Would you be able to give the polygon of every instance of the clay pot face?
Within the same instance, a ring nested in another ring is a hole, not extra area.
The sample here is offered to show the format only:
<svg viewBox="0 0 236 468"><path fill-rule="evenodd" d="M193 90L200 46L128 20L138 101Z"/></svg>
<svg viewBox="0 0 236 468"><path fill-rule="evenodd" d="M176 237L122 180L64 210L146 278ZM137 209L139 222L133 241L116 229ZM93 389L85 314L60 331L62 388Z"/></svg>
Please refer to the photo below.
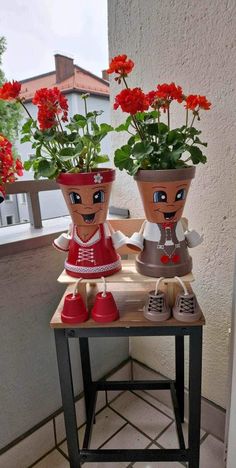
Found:
<svg viewBox="0 0 236 468"><path fill-rule="evenodd" d="M188 169L161 171L146 171L144 172L156 173L156 181L155 178L155 174L149 177L152 180L142 180L142 178L147 179L149 174L146 178L144 174L138 174L135 178L137 182L140 194L142 199L146 217L148 221L159 224L167 222L172 222L174 223L180 220L182 216L187 195L190 186L191 180L194 176L195 168L190 168ZM169 178L174 179L174 174L177 170L176 180L168 180L168 173L171 173ZM188 171L190 170L188 178L187 175L184 171ZM163 174L163 180L160 179Z"/></svg>
<svg viewBox="0 0 236 468"><path fill-rule="evenodd" d="M78 226L95 226L104 223L106 220L110 196L112 184L112 180L114 180L115 174L114 170L105 169L93 174L86 173L74 174L70 184L68 182L65 184L60 182L69 174L63 174L61 178L57 179L62 191L69 211L74 224ZM78 186L76 182L76 176L78 176ZM88 184L82 179L87 178ZM107 172L112 173L109 177ZM108 182L107 179L111 179Z"/></svg>

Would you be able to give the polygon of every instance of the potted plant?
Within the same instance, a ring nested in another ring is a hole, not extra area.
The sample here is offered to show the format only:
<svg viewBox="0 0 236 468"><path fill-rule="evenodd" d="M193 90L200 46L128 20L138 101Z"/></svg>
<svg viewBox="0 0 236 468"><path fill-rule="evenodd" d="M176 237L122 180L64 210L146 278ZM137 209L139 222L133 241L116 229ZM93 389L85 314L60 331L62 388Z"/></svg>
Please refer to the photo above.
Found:
<svg viewBox="0 0 236 468"><path fill-rule="evenodd" d="M33 169L35 178L45 177L49 179L56 179L63 193L73 223L69 233L62 235L54 241L54 246L61 251L68 251L68 257L65 263L65 268L68 274L72 276L86 278L93 278L110 275L120 270L121 266L120 258L115 249L125 242L126 238L118 233L112 233L106 219L112 183L115 178L115 170L108 168L98 168L99 164L109 161L108 155L101 154L101 142L112 129L110 125L96 121L102 111L88 112L87 107L88 94L82 95L85 111L84 115L78 114L68 119L68 103L66 98L57 87L50 89L44 88L37 90L32 101L38 108L37 120L33 119L20 96L20 83L4 83L3 88L8 89L8 95L17 84L18 92L13 96L24 108L28 117L21 130L22 136L21 143L30 142L35 153L24 165L26 170Z"/></svg>
<svg viewBox="0 0 236 468"><path fill-rule="evenodd" d="M21 160L17 157L15 155L13 151L11 142L7 139L4 135L0 134L0 204L5 200L6 192L5 187L6 183L13 183L18 178L15 176L23 176L23 168Z"/></svg>
<svg viewBox="0 0 236 468"><path fill-rule="evenodd" d="M130 241L132 247L141 250L136 260L136 265L139 272L145 275L157 277L163 276L167 277L182 276L190 272L192 268L192 261L187 248L197 245L203 240L195 231L187 231L181 222L181 218L190 184L195 174L195 165L206 162L206 158L200 147L206 147L207 143L202 142L199 137L201 131L195 128L194 123L200 120L200 111L209 109L211 105L205 96L184 94L182 88L174 83L157 85L156 89L145 94L141 88L128 88L127 77L135 65L125 54L112 58L108 71L109 74L114 73L116 82L124 84L124 88L115 98L114 109L120 108L125 112L129 114L125 122L116 128L116 132L127 131L128 139L125 145L115 151L114 165L121 170L125 170L136 180L143 203L145 213L147 220L140 233L134 233ZM180 128L171 128L171 108L174 102L186 108L186 121Z"/></svg>
<svg viewBox="0 0 236 468"><path fill-rule="evenodd" d="M16 155L11 143L3 134L0 134L0 204L5 200L6 192L6 188L5 190L6 183L14 183L18 176L23 176L23 166L20 158ZM17 83L9 84L5 83L0 90L0 99L10 101L15 99L19 92L19 84Z"/></svg>

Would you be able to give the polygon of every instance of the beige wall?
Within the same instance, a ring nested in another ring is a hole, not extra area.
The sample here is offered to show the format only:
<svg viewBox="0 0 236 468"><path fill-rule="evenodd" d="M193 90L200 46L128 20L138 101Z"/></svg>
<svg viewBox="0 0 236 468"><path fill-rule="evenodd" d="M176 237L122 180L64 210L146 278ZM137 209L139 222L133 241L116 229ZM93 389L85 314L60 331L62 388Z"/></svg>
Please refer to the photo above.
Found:
<svg viewBox="0 0 236 468"><path fill-rule="evenodd" d="M135 61L136 65L129 86L142 86L147 91L158 83L174 81L182 86L186 93L194 93L205 94L213 104L211 111L204 114L199 125L203 131L203 138L209 145L207 150L208 162L207 166L198 168L197 175L192 187L185 213L189 217L190 225L205 236L204 244L193 251L195 281L194 287L207 320L204 335L203 396L225 407L226 399L228 353L228 331L231 315L233 261L235 245L236 219L236 183L235 118L236 48L235 44L236 16L236 4L234 0L197 0L108 0L108 16L110 56L126 53ZM131 341L132 356L167 375L172 375L173 367L173 346L170 339L146 339L138 338ZM120 172L112 200L114 204L130 208L132 216L142 216L143 213L135 184L130 177ZM113 148L124 141L124 135L113 136ZM122 117L120 111L112 112L113 123L119 123ZM112 81L112 100L119 87ZM182 124L181 115L177 115L174 124Z"/></svg>

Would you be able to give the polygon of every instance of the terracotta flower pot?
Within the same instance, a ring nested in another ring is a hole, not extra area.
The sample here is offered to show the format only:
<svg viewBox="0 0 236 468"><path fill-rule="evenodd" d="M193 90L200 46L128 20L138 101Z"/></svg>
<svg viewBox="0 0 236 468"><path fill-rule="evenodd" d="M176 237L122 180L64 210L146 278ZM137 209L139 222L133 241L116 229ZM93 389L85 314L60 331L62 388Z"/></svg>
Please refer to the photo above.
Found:
<svg viewBox="0 0 236 468"><path fill-rule="evenodd" d="M60 250L69 251L65 266L66 272L71 276L85 278L94 278L110 275L120 270L121 266L120 256L116 252L112 240L111 233L107 224L106 220L112 183L115 178L115 170L111 169L100 169L95 171L87 173L61 173L57 180L61 189L73 222L73 225L69 237L61 236L54 241L54 246Z"/></svg>
<svg viewBox="0 0 236 468"><path fill-rule="evenodd" d="M167 277L182 276L190 272L192 268L192 260L188 252L186 239L184 229L180 220L182 215L187 195L191 181L195 174L195 167L166 170L139 170L134 178L137 182L138 187L142 200L147 221L144 228L143 235L143 249L139 254L136 260L136 266L138 271L142 274L155 277Z"/></svg>

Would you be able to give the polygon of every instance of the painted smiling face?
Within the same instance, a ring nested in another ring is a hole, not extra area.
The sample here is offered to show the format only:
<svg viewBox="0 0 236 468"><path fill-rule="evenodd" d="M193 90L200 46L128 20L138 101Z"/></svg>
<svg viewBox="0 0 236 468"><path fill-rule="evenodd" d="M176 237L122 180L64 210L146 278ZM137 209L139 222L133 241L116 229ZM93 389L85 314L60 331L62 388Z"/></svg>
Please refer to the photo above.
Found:
<svg viewBox="0 0 236 468"><path fill-rule="evenodd" d="M111 183L99 183L101 184L85 185L83 186L67 185L63 187L63 192L66 203L73 221L78 226L96 225L104 223L106 219L111 189Z"/></svg>
<svg viewBox="0 0 236 468"><path fill-rule="evenodd" d="M178 180L180 181L160 182L146 182L138 183L139 190L142 197L145 201L144 205L145 213L147 220L154 223L175 222L179 221L182 215L186 198L190 184L190 180Z"/></svg>

